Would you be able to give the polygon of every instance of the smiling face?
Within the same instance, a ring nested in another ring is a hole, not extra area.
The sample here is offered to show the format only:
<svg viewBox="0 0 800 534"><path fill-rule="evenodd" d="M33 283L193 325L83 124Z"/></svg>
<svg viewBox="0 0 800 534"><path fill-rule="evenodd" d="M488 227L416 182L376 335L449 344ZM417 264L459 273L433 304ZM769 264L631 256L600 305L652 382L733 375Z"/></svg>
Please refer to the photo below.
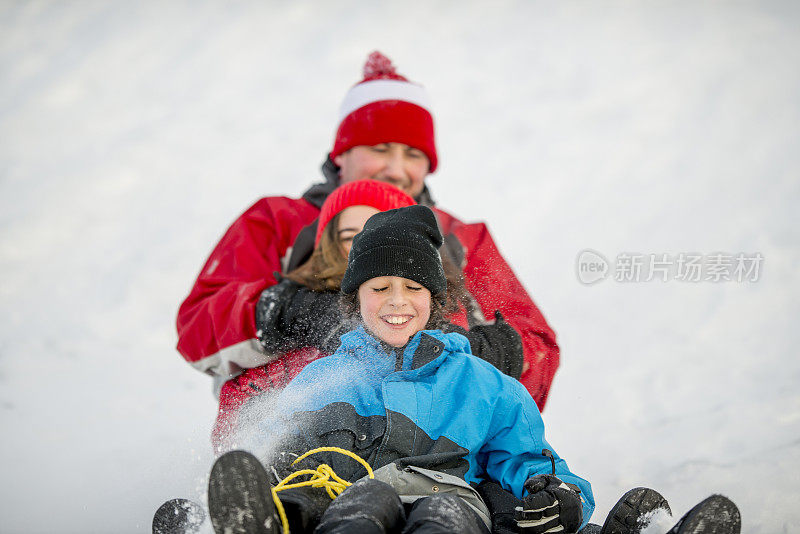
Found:
<svg viewBox="0 0 800 534"><path fill-rule="evenodd" d="M372 179L391 184L415 198L421 193L424 187L424 180L429 170L430 162L425 153L418 149L404 144L391 142L370 146L359 145L335 157L334 161L340 168L340 183L344 184L363 179Z"/></svg>
<svg viewBox="0 0 800 534"><path fill-rule="evenodd" d="M358 205L356 206L351 206L343 210L338 214L335 232L344 257L347 258L352 244L353 237L362 230L367 220L373 215L380 211L372 206Z"/></svg>
<svg viewBox="0 0 800 534"><path fill-rule="evenodd" d="M431 313L431 292L421 284L405 278L393 276L371 278L359 287L358 294L360 313L365 326L372 334L391 346L398 347L405 345L412 336L425 328Z"/></svg>

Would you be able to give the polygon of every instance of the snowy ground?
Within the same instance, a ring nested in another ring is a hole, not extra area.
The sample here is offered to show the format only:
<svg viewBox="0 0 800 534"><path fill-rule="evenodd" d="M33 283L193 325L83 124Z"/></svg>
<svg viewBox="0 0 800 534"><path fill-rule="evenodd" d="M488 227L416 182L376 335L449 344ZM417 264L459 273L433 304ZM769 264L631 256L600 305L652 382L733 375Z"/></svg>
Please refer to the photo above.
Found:
<svg viewBox="0 0 800 534"><path fill-rule="evenodd" d="M148 532L155 507L174 495L201 498L211 457L207 435L216 410L208 379L186 365L175 351L174 315L210 248L230 221L260 195L299 193L319 176L317 168L330 145L340 100L372 49L384 50L407 76L426 84L436 102L441 168L429 181L442 206L467 220L486 219L504 252L559 335L563 358L545 414L551 443L595 486L598 522L623 491L638 484L659 488L678 514L713 491L738 501L747 533L792 532L799 521L800 411L799 305L800 201L800 8L795 2L492 3L262 2L5 2L0 3L0 419L0 514L3 532ZM589 287L576 277L576 257L589 247L615 263L619 254L761 254L764 259L756 282L618 282L612 276Z"/></svg>

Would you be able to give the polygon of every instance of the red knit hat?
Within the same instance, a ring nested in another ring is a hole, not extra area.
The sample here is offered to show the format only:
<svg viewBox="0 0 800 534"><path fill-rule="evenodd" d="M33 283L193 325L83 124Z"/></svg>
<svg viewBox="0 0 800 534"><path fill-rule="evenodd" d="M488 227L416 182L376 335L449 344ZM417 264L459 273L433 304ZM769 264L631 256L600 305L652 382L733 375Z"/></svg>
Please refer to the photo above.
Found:
<svg viewBox="0 0 800 534"><path fill-rule="evenodd" d="M333 158L356 146L363 145L371 146L391 142L402 143L420 150L425 153L430 162L429 172L434 172L438 164L434 135L434 128L429 95L422 86L412 83L396 71L390 60L379 52L375 51L370 54L364 67L364 79L349 90L340 108L340 122L331 154Z"/></svg>
<svg viewBox="0 0 800 534"><path fill-rule="evenodd" d="M416 204L413 198L398 188L387 183L367 179L348 183L337 188L329 195L323 204L319 216L314 248L319 244L323 231L333 217L348 207L360 205L371 206L382 212L389 210Z"/></svg>

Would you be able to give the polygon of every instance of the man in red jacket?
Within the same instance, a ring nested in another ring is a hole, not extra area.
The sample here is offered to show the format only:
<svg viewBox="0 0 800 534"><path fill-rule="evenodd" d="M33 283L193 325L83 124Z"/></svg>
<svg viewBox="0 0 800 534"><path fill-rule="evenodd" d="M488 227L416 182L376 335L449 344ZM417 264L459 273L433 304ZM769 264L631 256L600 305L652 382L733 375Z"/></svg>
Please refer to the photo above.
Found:
<svg viewBox="0 0 800 534"><path fill-rule="evenodd" d="M260 199L233 223L211 254L177 315L178 350L192 366L215 377L218 385L237 376L245 369L259 368L266 381L278 385L295 375L307 361L301 357L275 359L258 341L254 310L263 290L276 284L275 273L289 271L307 258L313 248L317 215L326 196L339 185L361 179L373 179L391 183L435 211L445 239L444 252L462 268L470 302L454 322L465 329L486 328L498 313L521 335L524 359L520 380L543 410L552 380L560 361L554 333L496 247L484 223L466 224L434 206L424 179L438 167L430 103L425 89L400 76L386 57L375 51L364 66L364 79L348 91L341 108L340 121L332 151L323 167L326 182L311 187L301 198L271 197Z"/></svg>

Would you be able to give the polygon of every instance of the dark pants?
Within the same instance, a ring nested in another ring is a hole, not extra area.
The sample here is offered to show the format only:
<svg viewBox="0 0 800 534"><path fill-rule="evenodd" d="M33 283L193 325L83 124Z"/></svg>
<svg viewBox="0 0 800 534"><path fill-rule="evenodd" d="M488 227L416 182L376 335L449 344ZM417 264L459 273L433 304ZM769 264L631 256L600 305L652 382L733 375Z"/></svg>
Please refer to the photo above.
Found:
<svg viewBox="0 0 800 534"><path fill-rule="evenodd" d="M380 481L367 479L356 482L333 501L322 516L320 523L314 532L318 534L338 534L353 533L376 534L404 534L408 533L427 534L451 533L474 534L489 534L489 531L474 511L461 499L453 495L435 495L417 500L406 515L402 502L392 487Z"/></svg>

